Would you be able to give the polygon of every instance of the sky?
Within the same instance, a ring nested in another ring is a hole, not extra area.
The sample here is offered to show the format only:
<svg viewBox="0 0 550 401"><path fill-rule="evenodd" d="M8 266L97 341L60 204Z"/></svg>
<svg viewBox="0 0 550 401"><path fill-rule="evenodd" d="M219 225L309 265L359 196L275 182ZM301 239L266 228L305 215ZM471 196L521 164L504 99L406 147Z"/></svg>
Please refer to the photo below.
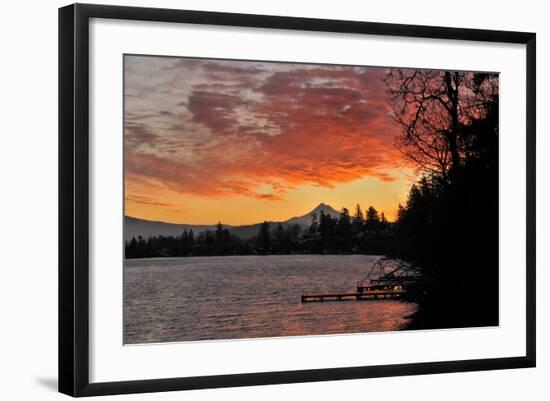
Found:
<svg viewBox="0 0 550 401"><path fill-rule="evenodd" d="M387 71L383 68L143 56L126 55L124 61L125 108L124 121L125 177L125 215L144 219L193 224L249 224L265 221L283 221L309 212L321 202L340 210L343 206L353 211L357 202L365 209L371 205L393 220L399 203L404 203L416 174L395 146L395 139L402 132L391 116L382 79Z"/></svg>

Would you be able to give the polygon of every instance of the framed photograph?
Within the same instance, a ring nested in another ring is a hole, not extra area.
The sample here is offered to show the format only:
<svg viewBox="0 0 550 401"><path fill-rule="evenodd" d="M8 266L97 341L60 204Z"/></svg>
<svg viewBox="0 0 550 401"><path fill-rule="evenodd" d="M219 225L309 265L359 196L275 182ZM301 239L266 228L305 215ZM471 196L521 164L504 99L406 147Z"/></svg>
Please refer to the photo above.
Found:
<svg viewBox="0 0 550 401"><path fill-rule="evenodd" d="M74 396L84 396L531 367L535 366L535 33L531 33L208 12L77 4L59 9L59 391Z"/></svg>

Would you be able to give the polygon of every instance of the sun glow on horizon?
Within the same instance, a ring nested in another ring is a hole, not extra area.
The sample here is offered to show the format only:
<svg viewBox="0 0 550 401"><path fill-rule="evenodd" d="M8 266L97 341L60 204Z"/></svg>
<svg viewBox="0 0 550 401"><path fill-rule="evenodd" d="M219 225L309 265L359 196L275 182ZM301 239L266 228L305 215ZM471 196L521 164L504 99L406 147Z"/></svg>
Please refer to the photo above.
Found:
<svg viewBox="0 0 550 401"><path fill-rule="evenodd" d="M159 194L165 203L159 205L154 202L144 202L146 195L126 198L126 215L147 220L181 224L212 225L219 222L230 225L243 225L259 223L265 220L277 222L304 215L310 212L321 203L329 205L339 212L342 208L347 208L352 216L358 203L364 212L369 206L373 206L380 212L384 212L387 219L392 222L396 217L398 205L405 203L412 180L410 173L405 171L395 181L385 182L375 178L365 178L352 182L338 185L332 188L304 186L289 191L284 200L260 200L244 196L228 196L219 198L184 195L167 190Z"/></svg>

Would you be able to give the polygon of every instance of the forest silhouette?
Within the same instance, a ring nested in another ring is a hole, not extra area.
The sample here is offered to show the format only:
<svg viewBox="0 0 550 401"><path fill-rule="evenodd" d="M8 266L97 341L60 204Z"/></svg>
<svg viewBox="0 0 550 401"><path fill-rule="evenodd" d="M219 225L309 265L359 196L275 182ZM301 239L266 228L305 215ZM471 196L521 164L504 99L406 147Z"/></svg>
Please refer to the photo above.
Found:
<svg viewBox="0 0 550 401"><path fill-rule="evenodd" d="M266 221L260 224L257 235L249 239L243 239L233 234L219 222L214 230L208 230L195 234L192 229L184 230L180 236L159 236L146 238L138 237L126 242L126 258L202 256L253 255L310 253L329 254L351 253L374 254L383 254L389 251L389 245L395 233L394 224L388 222L384 215L371 206L364 215L359 203L352 217L346 208L341 210L339 217L334 217L323 212L312 214L311 223L308 228L297 224L270 223Z"/></svg>

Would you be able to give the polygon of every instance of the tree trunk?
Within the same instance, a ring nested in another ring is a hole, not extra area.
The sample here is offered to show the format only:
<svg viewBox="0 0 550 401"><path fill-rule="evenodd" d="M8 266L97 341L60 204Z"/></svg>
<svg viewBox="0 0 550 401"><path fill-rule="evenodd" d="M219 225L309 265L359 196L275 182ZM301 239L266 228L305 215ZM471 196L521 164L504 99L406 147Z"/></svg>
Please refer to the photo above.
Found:
<svg viewBox="0 0 550 401"><path fill-rule="evenodd" d="M446 87L450 103L449 111L451 119L451 125L447 135L447 140L449 147L449 151L451 155L452 166L451 167L451 178L456 173L459 168L461 163L460 156L458 149L458 130L459 126L458 115L458 105L459 79L460 79L458 73L445 72L445 77ZM454 87L452 86L454 81Z"/></svg>

